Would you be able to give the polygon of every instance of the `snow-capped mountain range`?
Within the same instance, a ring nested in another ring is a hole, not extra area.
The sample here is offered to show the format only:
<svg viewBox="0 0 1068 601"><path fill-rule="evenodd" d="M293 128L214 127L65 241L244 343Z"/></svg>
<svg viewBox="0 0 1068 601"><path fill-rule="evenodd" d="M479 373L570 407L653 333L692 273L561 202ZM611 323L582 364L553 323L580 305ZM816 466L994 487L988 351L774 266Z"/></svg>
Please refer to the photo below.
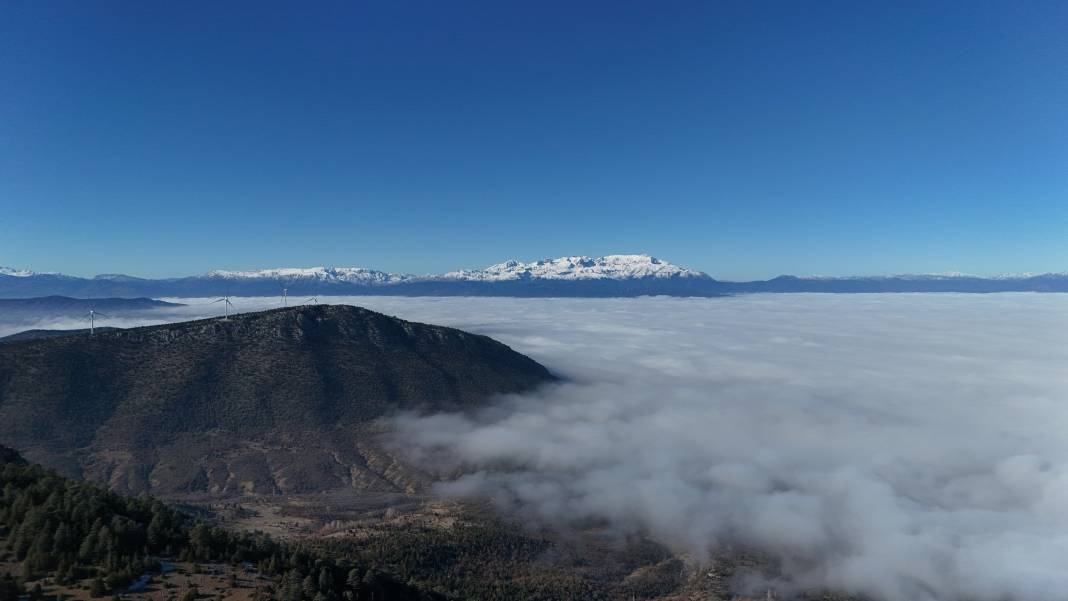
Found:
<svg viewBox="0 0 1068 601"><path fill-rule="evenodd" d="M424 296L444 295L548 297L553 296L587 297L658 295L685 296L711 296L755 292L993 292L1026 291L1068 292L1068 273L1023 274L982 277L958 273L851 277L781 276L768 280L744 282L719 281L702 272L681 267L648 255L571 256L528 262L512 260L482 268L423 275L398 274L358 267L277 268L247 271L214 270L203 275L178 278L146 279L118 274L107 274L86 278L0 267L0 297L10 298L48 295L142 297L191 297L229 294L237 296L274 296L287 287L291 294L347 294Z"/></svg>
<svg viewBox="0 0 1068 601"><path fill-rule="evenodd" d="M12 277L29 277L35 275L35 272L27 270L22 270L5 267L0 267L0 275Z"/></svg>
<svg viewBox="0 0 1068 601"><path fill-rule="evenodd" d="M617 280L651 278L708 278L706 274L677 266L648 255L610 255L594 258L583 256L564 257L525 263L515 260L508 261L477 270L459 270L444 274L441 279L468 281L511 281L537 279L560 280Z"/></svg>
<svg viewBox="0 0 1068 601"><path fill-rule="evenodd" d="M318 267L310 268L278 268L249 271L238 271L216 270L210 272L204 277L229 280L268 280L291 281L311 281L349 283L368 285L394 284L412 280L414 276L396 274L370 269L355 267L340 267L336 268Z"/></svg>
<svg viewBox="0 0 1068 601"><path fill-rule="evenodd" d="M272 280L356 283L370 285L386 285L419 281L459 281L494 282L542 279L549 280L621 280L651 278L677 278L681 277L708 278L704 273L677 266L648 255L609 255L601 257L574 256L528 262L511 260L480 269L451 271L440 275L423 275L397 274L357 267L278 268L249 271L235 271L217 270L209 272L205 277L235 280Z"/></svg>

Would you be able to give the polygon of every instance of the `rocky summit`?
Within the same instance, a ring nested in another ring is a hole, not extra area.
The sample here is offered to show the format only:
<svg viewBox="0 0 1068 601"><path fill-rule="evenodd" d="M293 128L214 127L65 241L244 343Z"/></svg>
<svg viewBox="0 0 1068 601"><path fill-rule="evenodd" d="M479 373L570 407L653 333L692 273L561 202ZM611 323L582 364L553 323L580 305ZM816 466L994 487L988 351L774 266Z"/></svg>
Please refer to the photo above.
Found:
<svg viewBox="0 0 1068 601"><path fill-rule="evenodd" d="M167 325L16 341L0 345L0 442L21 450L29 459L124 491L163 494L195 493L217 495L311 492L347 487L369 490L409 491L418 486L412 472L377 443L382 417L401 411L421 412L477 408L497 394L527 391L554 379L544 366L492 339L450 328L410 322L352 306L319 305L282 309Z"/></svg>

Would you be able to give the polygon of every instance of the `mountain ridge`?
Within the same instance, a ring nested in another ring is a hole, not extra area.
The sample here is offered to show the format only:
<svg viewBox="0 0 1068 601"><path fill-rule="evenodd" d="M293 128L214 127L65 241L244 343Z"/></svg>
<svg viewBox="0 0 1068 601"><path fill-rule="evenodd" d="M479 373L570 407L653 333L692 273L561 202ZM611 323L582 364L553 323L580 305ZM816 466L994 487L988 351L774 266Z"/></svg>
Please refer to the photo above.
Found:
<svg viewBox="0 0 1068 601"><path fill-rule="evenodd" d="M450 328L401 320L362 308L337 305L315 305L238 314L231 316L78 335L10 341L0 345L0 442L17 448L32 460L125 492L224 494L299 492L352 488L393 492L414 489L420 477L378 445L379 419L392 413L474 409L495 395L522 392L556 380L545 367L490 338Z"/></svg>
<svg viewBox="0 0 1068 601"><path fill-rule="evenodd" d="M0 297L35 296L47 294L174 297L192 297L230 294L238 296L276 296L286 287L292 294L375 295L419 296L618 297L653 295L686 296L712 296L756 292L817 292L840 293L881 292L1068 292L1068 273L1008 274L986 277L959 273L856 276L802 276L784 275L766 280L734 282L715 279L703 272L682 267L649 255L568 256L527 262L510 260L480 269L462 269L439 274L398 274L360 267L275 268L243 271L215 270L202 275L174 278L151 279L115 274L104 274L89 278L0 267Z"/></svg>
<svg viewBox="0 0 1068 601"><path fill-rule="evenodd" d="M168 302L145 297L125 298L77 298L61 295L47 295L47 296L27 298L0 298L0 311L7 312L32 312L37 314L50 312L63 313L75 312L80 314L91 309L99 312L114 311L144 311L162 308L170 308L184 306L180 303Z"/></svg>

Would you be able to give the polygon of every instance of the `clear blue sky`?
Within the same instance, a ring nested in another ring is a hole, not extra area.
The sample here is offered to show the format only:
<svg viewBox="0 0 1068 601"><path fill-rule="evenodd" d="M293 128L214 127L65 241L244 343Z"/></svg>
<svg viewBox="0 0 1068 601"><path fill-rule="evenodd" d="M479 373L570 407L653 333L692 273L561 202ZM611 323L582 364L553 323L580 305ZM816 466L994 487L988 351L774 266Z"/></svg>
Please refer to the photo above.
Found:
<svg viewBox="0 0 1068 601"><path fill-rule="evenodd" d="M647 252L722 278L761 278L782 273L833 275L957 270L978 273L1068 269L1068 2L1010 2L552 2L107 2L10 0L0 5L0 265L82 274L122 272L145 276L185 275L213 269L344 264L419 273L557 255Z"/></svg>

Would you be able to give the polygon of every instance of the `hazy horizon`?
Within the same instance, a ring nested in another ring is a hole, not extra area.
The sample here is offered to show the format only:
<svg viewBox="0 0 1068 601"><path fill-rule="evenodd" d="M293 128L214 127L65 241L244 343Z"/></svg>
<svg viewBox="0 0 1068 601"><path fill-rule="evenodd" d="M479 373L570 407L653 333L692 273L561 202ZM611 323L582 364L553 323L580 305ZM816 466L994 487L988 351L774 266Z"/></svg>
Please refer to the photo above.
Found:
<svg viewBox="0 0 1068 601"><path fill-rule="evenodd" d="M907 271L876 273L828 273L824 272L806 273L793 273L781 271L750 278L728 278L685 264L681 264L661 255L643 252L620 252L585 255L575 254L532 258L510 257L474 265L457 266L441 271L394 271L356 261L331 265L322 263L303 265L290 264L262 265L251 267L216 267L200 272L178 272L155 276L104 269L78 273L62 270L40 270L29 266L0 263L0 267L46 275L55 274L84 278L91 278L104 275L123 275L147 279L165 279L200 276L216 271L247 272L275 269L360 268L401 275L431 276L459 270L478 270L512 260L528 263L563 257L588 256L592 258L615 255L647 255L678 266L699 271L717 280L740 282L766 280L781 276L812 277L816 278L861 277L877 277L902 275L931 276L972 276L982 278L990 278L1002 276L1020 276L1068 273L1068 267L1043 271L1031 269L1022 269L1010 271L967 272L949 269L937 271Z"/></svg>

